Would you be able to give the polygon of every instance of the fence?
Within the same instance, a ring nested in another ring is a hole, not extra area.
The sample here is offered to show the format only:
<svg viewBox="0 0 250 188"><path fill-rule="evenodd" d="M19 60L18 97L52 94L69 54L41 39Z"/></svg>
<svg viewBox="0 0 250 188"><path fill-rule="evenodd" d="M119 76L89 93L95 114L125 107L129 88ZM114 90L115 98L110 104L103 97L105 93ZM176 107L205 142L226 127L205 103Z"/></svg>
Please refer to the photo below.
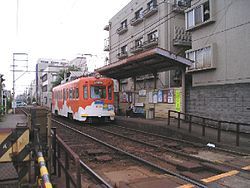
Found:
<svg viewBox="0 0 250 188"><path fill-rule="evenodd" d="M81 180L80 167L80 163L79 156L68 146L66 144L57 134L56 136L56 129L52 127L53 145L53 160L54 172L56 172L56 167L58 167L58 177L61 177L61 172L63 169L65 176L65 182L66 188L70 188L71 183L75 188L81 188ZM75 174L75 178L71 176L71 174ZM76 170L72 173L72 169ZM71 165L75 165L73 167L69 166Z"/></svg>
<svg viewBox="0 0 250 188"><path fill-rule="evenodd" d="M170 118L177 119L177 126L179 129L181 125L181 121L184 121L188 123L188 130L191 134L192 130L192 125L194 124L202 126L202 136L205 136L206 134L206 127L212 128L217 130L217 142L221 142L221 131L226 131L231 132L236 134L236 146L239 146L240 138L240 134L250 134L248 133L244 133L240 131L241 127L242 126L246 126L250 128L250 124L244 123L234 122L226 121L222 121L204 117L199 116L185 113L177 112L178 111L169 110L168 113L168 125L170 125ZM222 129L222 125L226 123L227 127L226 129ZM229 130L228 126L230 125L234 127L234 130ZM177 114L177 118L176 116L170 116L173 114ZM193 120L196 119L196 121Z"/></svg>

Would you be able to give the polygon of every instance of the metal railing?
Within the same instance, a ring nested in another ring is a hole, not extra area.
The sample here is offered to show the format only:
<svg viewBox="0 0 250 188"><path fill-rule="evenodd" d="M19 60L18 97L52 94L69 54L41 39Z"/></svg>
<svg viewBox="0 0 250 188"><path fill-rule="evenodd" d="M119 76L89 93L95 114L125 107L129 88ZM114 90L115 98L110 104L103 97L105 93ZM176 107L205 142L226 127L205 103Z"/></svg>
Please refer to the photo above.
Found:
<svg viewBox="0 0 250 188"><path fill-rule="evenodd" d="M81 180L80 167L81 169L79 156L56 134L56 130L54 127L52 132L53 138L53 162L54 170L56 173L56 168L57 166L58 177L61 177L62 171L62 169L65 175L65 182L66 188L69 188L71 184L72 185L76 188L81 188ZM75 177L71 177L73 176L70 174L75 174ZM76 170L72 173L72 169ZM73 165L73 167L71 166L69 165Z"/></svg>
<svg viewBox="0 0 250 188"><path fill-rule="evenodd" d="M246 126L250 128L250 124L237 122L225 121L217 120L200 116L190 114L179 112L173 110L169 110L168 113L168 125L170 125L170 118L177 119L177 126L180 130L181 126L181 121L188 123L188 130L190 134L192 131L192 125L194 124L202 126L202 136L205 136L206 134L206 127L207 127L218 130L217 131L217 142L221 142L221 133L222 131L226 131L231 132L236 134L236 146L239 146L240 140L240 134L248 134L250 133L241 132L240 130L241 126ZM228 127L228 125L233 125L235 129L234 130L230 130ZM223 124L227 124L227 128L226 129L224 128L223 130ZM177 114L177 118L176 116L171 116L171 114ZM201 121L196 121L193 119L199 120Z"/></svg>

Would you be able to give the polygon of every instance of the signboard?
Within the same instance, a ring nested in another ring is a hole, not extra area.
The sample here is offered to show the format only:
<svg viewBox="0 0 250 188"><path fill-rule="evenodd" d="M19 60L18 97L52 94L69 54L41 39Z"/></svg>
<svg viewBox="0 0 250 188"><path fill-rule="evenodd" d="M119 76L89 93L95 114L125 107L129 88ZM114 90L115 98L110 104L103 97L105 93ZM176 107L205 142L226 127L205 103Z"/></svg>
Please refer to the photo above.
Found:
<svg viewBox="0 0 250 188"><path fill-rule="evenodd" d="M167 90L164 90L163 93L163 102L166 103L168 102L168 99Z"/></svg>
<svg viewBox="0 0 250 188"><path fill-rule="evenodd" d="M153 95L153 103L156 104L158 100L158 92L154 92Z"/></svg>
<svg viewBox="0 0 250 188"><path fill-rule="evenodd" d="M139 96L146 96L146 90L139 90Z"/></svg>
<svg viewBox="0 0 250 188"><path fill-rule="evenodd" d="M180 112L181 106L181 101L180 90L176 90L175 93L175 105L176 111Z"/></svg>
<svg viewBox="0 0 250 188"><path fill-rule="evenodd" d="M123 91L122 96L122 100L120 100L124 103L125 103L129 100L127 100L128 97L125 91L124 93Z"/></svg>
<svg viewBox="0 0 250 188"><path fill-rule="evenodd" d="M167 103L171 104L174 103L174 90L172 89L168 89L167 92Z"/></svg>
<svg viewBox="0 0 250 188"><path fill-rule="evenodd" d="M158 101L159 103L163 102L163 91L162 90L158 90L157 96L158 94L157 98L158 96Z"/></svg>
<svg viewBox="0 0 250 188"><path fill-rule="evenodd" d="M148 92L148 99L149 103L153 103L153 92Z"/></svg>

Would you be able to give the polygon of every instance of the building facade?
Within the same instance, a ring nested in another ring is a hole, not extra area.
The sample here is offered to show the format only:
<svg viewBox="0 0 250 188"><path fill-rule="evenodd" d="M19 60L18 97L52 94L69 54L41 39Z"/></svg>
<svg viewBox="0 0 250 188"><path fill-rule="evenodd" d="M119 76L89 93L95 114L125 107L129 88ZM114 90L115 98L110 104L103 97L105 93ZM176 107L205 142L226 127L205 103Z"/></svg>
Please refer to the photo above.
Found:
<svg viewBox="0 0 250 188"><path fill-rule="evenodd" d="M46 98L43 97L46 97L43 93L44 90L48 90L48 87L45 86L47 84L44 84L45 81L49 80L44 78L46 77L48 78L53 77L52 74L53 72L50 73L50 69L52 69L47 67L51 66L49 67L62 67L66 66L67 67L69 63L69 61L64 59L60 60L51 59L39 58L36 65L36 102L41 105L42 103L43 105L45 101L46 103ZM46 75L47 72L47 76L44 75ZM58 68L54 68L56 69ZM43 81L44 80L45 80L44 82ZM44 87L44 89L42 88ZM47 89L45 89L46 87Z"/></svg>
<svg viewBox="0 0 250 188"><path fill-rule="evenodd" d="M207 0L192 0L190 8L185 11L185 17L186 31L191 32L192 36L192 49L186 51L186 56L195 62L187 70L188 75L186 102L186 109L189 113L201 115L212 118L231 121L250 123L250 65L249 61L250 57L250 6L250 1L246 0L229 1Z"/></svg>
<svg viewBox="0 0 250 188"><path fill-rule="evenodd" d="M191 37L190 33L185 31L185 17L184 10L189 6L189 1L181 0L171 0L167 1L161 0L133 0L109 20L109 25L105 26L105 30L109 31L109 37L105 41L104 51L109 51L109 64L120 62L132 56L138 55L148 50L155 48L163 49L175 54L185 56L185 51L191 48ZM181 71L177 69L169 71L160 71L156 74L157 79L155 82L153 74L142 75L131 78L120 80L120 91L117 97L118 98L120 111L125 112L128 105L131 103L138 107L138 111L145 115L151 109L153 109L155 117L167 117L167 109L176 109L174 97L175 93L182 94L181 85ZM134 80L136 84L132 84Z"/></svg>

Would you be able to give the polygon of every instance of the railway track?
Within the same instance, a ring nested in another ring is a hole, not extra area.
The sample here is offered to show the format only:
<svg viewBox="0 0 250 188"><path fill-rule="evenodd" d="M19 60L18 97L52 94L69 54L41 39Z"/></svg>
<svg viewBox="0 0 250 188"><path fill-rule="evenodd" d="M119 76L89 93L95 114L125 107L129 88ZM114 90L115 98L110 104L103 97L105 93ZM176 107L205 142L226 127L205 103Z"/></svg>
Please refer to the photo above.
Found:
<svg viewBox="0 0 250 188"><path fill-rule="evenodd" d="M119 187L119 182L121 180L125 177L119 180L119 175L116 177L119 181L113 180L116 173L125 173L124 168L127 174L131 173L135 175L142 176L139 172L143 172L144 176L147 174L144 178L146 179L154 177L158 179L168 179L173 184L172 188L190 183L197 187L206 187L206 185L199 182L191 179L160 166L156 163L147 160L138 155L124 150L120 148L103 141L83 132L78 128L83 128L81 127L75 128L64 123L54 120L53 119L54 124L61 127L57 131L59 135L63 137L65 142L80 156L81 160L85 162L91 168L103 177L111 184ZM67 133L69 130L73 132L69 134ZM82 140L81 144L79 144L79 140Z"/></svg>
<svg viewBox="0 0 250 188"><path fill-rule="evenodd" d="M236 165L233 161L233 159L237 160L238 156L242 158L246 157L246 164L249 160L247 154L240 153L232 151L228 151L221 149L215 151L195 143L187 142L186 143L182 140L174 139L130 129L114 126L103 126L99 127L85 126L75 126L79 122L67 122L67 123L80 131L99 139L103 141L107 141L109 145L115 145L121 149L129 153L132 153L136 156L150 162L152 164L156 164L158 167L166 169L175 175L179 175L186 178L201 182L200 180L209 177L231 170L236 169L245 173L249 173L249 171L242 169L245 163ZM198 156L194 153L201 152L201 151L211 155L209 160L202 156ZM227 158L227 161L220 161L218 159L213 159L213 157ZM233 165L228 163L228 159L232 160ZM178 147L180 144L183 148ZM169 140L172 140L171 144ZM167 144L162 144L163 143L169 143Z"/></svg>

